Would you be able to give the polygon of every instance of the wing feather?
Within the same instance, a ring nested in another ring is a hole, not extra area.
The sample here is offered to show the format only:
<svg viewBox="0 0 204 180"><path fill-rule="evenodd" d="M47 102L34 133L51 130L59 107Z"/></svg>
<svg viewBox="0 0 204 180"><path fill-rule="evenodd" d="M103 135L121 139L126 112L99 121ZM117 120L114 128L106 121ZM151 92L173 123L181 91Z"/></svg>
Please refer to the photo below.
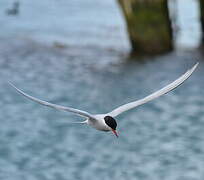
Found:
<svg viewBox="0 0 204 180"><path fill-rule="evenodd" d="M108 113L107 114L113 117L115 117L120 114L124 112L129 110L138 106L146 103L163 95L173 90L180 85L191 76L194 71L198 65L200 63L196 63L194 66L181 76L177 79L168 85L161 89L157 91L142 99L132 102L125 104L119 107Z"/></svg>
<svg viewBox="0 0 204 180"><path fill-rule="evenodd" d="M66 111L70 112L75 113L81 116L86 117L93 119L94 119L94 116L91 114L87 112L73 108L69 107L65 107L65 106L58 105L44 101L37 98L31 96L27 94L21 90L19 89L11 83L9 82L10 85L14 88L21 94L27 98L33 101L43 105L46 106L59 110Z"/></svg>

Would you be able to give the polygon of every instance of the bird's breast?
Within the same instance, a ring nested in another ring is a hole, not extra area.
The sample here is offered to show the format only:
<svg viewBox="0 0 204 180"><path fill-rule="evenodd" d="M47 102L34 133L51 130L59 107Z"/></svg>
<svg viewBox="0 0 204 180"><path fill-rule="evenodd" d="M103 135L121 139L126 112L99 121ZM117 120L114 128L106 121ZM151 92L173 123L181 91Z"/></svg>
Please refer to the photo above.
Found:
<svg viewBox="0 0 204 180"><path fill-rule="evenodd" d="M88 120L88 123L87 124L96 129L102 131L110 131L110 129L105 123L103 120L97 120L91 121L93 120Z"/></svg>

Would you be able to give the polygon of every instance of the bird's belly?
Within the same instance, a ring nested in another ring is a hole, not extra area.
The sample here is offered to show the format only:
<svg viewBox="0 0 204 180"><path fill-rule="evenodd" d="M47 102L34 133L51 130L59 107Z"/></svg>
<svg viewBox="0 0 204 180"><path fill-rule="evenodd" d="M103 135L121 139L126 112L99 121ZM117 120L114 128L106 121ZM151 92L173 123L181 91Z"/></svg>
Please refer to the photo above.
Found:
<svg viewBox="0 0 204 180"><path fill-rule="evenodd" d="M89 125L94 128L101 131L110 131L110 128L103 123L99 121L91 122L93 121L88 121L88 125Z"/></svg>

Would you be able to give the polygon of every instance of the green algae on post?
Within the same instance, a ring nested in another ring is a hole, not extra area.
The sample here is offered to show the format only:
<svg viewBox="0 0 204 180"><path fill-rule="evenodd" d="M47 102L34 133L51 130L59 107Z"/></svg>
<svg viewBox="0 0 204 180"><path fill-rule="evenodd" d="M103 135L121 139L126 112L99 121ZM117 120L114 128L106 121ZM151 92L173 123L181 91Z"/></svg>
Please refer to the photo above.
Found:
<svg viewBox="0 0 204 180"><path fill-rule="evenodd" d="M124 14L126 21L130 40L132 47L132 52L140 54L142 53L149 54L158 54L167 52L172 50L172 32L171 25L167 3L167 0L118 0Z"/></svg>

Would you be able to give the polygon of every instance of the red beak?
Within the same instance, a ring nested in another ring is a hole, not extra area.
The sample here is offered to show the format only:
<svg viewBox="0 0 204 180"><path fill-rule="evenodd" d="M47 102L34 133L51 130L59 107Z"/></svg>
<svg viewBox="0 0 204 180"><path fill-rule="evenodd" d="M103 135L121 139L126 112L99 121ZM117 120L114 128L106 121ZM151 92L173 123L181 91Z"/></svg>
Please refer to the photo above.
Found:
<svg viewBox="0 0 204 180"><path fill-rule="evenodd" d="M112 129L112 132L117 136L115 137L119 137L116 131L117 130Z"/></svg>

